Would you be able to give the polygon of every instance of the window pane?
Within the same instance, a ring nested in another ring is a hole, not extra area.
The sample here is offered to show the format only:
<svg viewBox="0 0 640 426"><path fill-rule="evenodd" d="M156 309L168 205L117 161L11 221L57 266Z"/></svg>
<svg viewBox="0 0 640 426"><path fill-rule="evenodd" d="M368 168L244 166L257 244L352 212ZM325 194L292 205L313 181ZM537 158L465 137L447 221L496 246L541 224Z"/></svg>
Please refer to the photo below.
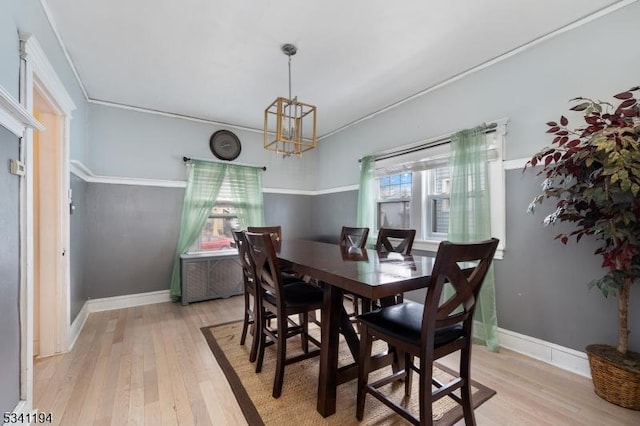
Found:
<svg viewBox="0 0 640 426"><path fill-rule="evenodd" d="M232 230L239 227L235 206L234 208L231 204L222 202L215 205L212 210L210 216L205 223L201 235L190 251L208 251L235 250L235 244L232 234Z"/></svg>
<svg viewBox="0 0 640 426"><path fill-rule="evenodd" d="M410 198L412 191L412 173L402 173L393 175L383 176L378 179L378 192L379 194L378 198L383 199L406 198Z"/></svg>
<svg viewBox="0 0 640 426"><path fill-rule="evenodd" d="M449 198L441 198L439 199L432 199L432 216L431 231L434 233L441 233L448 234L449 218Z"/></svg>
<svg viewBox="0 0 640 426"><path fill-rule="evenodd" d="M435 182L434 194L449 193L449 181L450 183L449 174L449 167L444 167L442 168L438 168L434 170L434 184Z"/></svg>
<svg viewBox="0 0 640 426"><path fill-rule="evenodd" d="M378 228L382 227L397 228L409 228L410 216L409 201L399 201L397 202L390 202L378 203Z"/></svg>

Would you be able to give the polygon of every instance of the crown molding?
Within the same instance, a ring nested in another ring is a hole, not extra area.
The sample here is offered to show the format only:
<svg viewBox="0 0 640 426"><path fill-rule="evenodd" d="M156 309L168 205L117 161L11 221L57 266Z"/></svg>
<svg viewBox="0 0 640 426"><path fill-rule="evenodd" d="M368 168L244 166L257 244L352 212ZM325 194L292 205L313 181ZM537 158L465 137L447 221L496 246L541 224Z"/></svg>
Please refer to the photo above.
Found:
<svg viewBox="0 0 640 426"><path fill-rule="evenodd" d="M263 129L259 129L251 127L239 125L196 117L180 114L145 108L141 107L118 103L88 98L88 103L133 111L155 115L186 120L200 123L211 124L218 126L251 132L256 133L263 133Z"/></svg>
<svg viewBox="0 0 640 426"><path fill-rule="evenodd" d="M69 54L65 44L62 39L52 14L46 0L40 0L40 2L48 22L64 55L81 90L85 99L88 100L89 98L87 91L80 77L76 67Z"/></svg>

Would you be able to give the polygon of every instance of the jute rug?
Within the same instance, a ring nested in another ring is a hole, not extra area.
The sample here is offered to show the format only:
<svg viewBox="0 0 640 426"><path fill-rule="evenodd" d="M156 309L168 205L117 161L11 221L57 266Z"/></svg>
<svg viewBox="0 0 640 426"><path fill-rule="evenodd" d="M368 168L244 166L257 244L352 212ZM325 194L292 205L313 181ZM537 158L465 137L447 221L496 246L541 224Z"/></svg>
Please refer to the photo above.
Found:
<svg viewBox="0 0 640 426"><path fill-rule="evenodd" d="M370 395L367 396L364 419L359 423L355 417L355 410L357 387L356 380L338 386L336 413L324 419L316 410L317 387L319 368L319 356L304 361L286 366L282 396L276 400L272 396L275 362L275 344L266 349L262 372L255 374L255 363L249 363L251 336L247 336L246 344L242 347L239 343L242 327L242 321L215 326L205 327L201 329L215 357L225 374L249 425L391 425L407 424L405 420L396 414ZM434 403L434 424L442 425L453 424L463 417L461 407L447 396ZM474 381L472 398L475 408L494 395L495 391ZM345 341L340 342L339 365L347 365L353 361ZM417 375L414 374L413 393L406 403L417 413L418 385ZM386 390L398 395L397 401L402 400L404 395L404 383L397 382L386 386ZM287 341L288 357L300 351L300 338L292 338ZM434 371L434 376L442 380L446 380L451 377L444 366L438 366ZM370 375L370 381L389 372L384 369ZM383 345L383 341L373 343ZM316 327L314 334L319 332Z"/></svg>

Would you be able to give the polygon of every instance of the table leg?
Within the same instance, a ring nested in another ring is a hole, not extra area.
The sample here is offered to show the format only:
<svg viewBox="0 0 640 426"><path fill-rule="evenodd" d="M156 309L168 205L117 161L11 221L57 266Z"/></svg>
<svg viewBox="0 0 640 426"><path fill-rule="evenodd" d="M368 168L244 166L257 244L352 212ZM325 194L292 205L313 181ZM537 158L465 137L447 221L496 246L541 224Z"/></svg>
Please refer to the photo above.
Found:
<svg viewBox="0 0 640 426"><path fill-rule="evenodd" d="M324 417L334 414L336 410L336 395L338 380L338 357L339 333L341 322L343 295L343 291L339 288L326 284L324 290L324 297L322 310L321 327L321 348L318 392L317 411Z"/></svg>

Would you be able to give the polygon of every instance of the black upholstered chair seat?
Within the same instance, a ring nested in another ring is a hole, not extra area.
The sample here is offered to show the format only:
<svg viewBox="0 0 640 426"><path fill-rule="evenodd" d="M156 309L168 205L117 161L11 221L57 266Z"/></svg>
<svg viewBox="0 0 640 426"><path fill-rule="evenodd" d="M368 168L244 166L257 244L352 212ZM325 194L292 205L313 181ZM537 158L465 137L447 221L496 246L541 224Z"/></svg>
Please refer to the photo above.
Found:
<svg viewBox="0 0 640 426"><path fill-rule="evenodd" d="M366 323L374 335L376 330L384 332L384 334L405 341L410 344L419 345L421 334L424 305L417 302L407 301L400 304L386 307L358 316L358 320ZM463 329L461 323L435 330L434 345L437 346L451 342L459 338L463 335Z"/></svg>
<svg viewBox="0 0 640 426"><path fill-rule="evenodd" d="M311 304L316 304L320 307L323 301L323 290L315 286L309 284L299 280L296 282L290 282L283 287L284 299L286 307L307 306ZM270 303L276 305L276 298L274 294L267 292L264 297Z"/></svg>

